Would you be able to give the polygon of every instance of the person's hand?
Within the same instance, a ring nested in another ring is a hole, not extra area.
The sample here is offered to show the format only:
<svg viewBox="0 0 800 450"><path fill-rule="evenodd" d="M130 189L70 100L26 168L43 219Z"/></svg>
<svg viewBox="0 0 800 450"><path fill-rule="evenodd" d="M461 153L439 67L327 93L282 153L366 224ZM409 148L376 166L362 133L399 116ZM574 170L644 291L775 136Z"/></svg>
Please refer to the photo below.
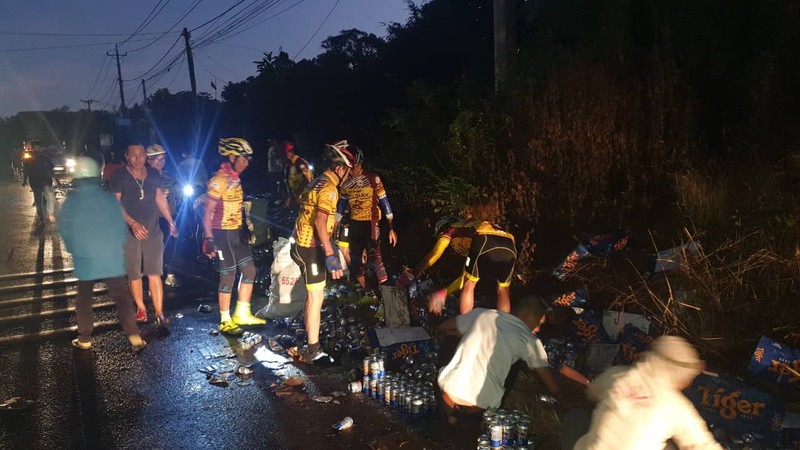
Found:
<svg viewBox="0 0 800 450"><path fill-rule="evenodd" d="M394 247L396 245L397 241L397 236L396 232L392 229L390 229L389 232L389 237L388 235L390 245Z"/></svg>
<svg viewBox="0 0 800 450"><path fill-rule="evenodd" d="M337 254L333 254L325 257L325 261L326 269L330 272L333 279L335 280L343 277L343 271L341 263Z"/></svg>
<svg viewBox="0 0 800 450"><path fill-rule="evenodd" d="M217 251L213 238L204 238L202 246L202 252L207 256L212 259L216 257Z"/></svg>
<svg viewBox="0 0 800 450"><path fill-rule="evenodd" d="M169 231L171 236L174 237L178 237L179 234L178 229L175 223L173 222L171 223L170 224Z"/></svg>
<svg viewBox="0 0 800 450"><path fill-rule="evenodd" d="M428 311L436 315L441 315L443 309L445 305L447 295L446 294L446 289L440 289L429 294L428 299Z"/></svg>
<svg viewBox="0 0 800 450"><path fill-rule="evenodd" d="M134 221L130 226L132 232L135 237L139 240L145 240L149 236L149 232L145 226L139 223Z"/></svg>

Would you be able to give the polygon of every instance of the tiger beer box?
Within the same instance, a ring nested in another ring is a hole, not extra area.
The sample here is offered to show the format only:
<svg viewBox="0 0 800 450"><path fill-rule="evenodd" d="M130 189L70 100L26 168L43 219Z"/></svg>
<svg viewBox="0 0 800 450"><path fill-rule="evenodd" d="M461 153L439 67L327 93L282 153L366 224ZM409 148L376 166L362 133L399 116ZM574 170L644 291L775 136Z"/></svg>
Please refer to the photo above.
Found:
<svg viewBox="0 0 800 450"><path fill-rule="evenodd" d="M398 370L406 357L412 356L416 359L423 358L434 353L434 345L433 341L426 331L421 327L410 327L406 328L372 328L368 330L368 335L372 349L380 348L385 356L385 363L388 369L395 371Z"/></svg>
<svg viewBox="0 0 800 450"><path fill-rule="evenodd" d="M778 384L784 388L797 389L800 384L800 350L795 349L780 343L767 337L762 336L747 366L748 371L754 374L756 378L760 380Z"/></svg>
<svg viewBox="0 0 800 450"><path fill-rule="evenodd" d="M703 372L685 392L706 422L727 431L731 435L741 435L745 433L755 435L760 443L769 446L776 447L780 444L782 423L786 408L785 402L733 378Z"/></svg>

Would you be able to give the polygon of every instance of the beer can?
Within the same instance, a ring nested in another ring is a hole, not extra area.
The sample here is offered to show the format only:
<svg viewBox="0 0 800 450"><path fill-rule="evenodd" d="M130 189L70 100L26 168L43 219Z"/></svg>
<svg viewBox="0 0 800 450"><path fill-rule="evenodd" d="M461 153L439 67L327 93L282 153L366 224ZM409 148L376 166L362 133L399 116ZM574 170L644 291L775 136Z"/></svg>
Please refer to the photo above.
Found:
<svg viewBox="0 0 800 450"><path fill-rule="evenodd" d="M370 376L371 378L376 380L380 378L380 371L379 364L377 360L372 360L370 363Z"/></svg>
<svg viewBox="0 0 800 450"><path fill-rule="evenodd" d="M419 397L413 397L411 401L411 410L410 412L414 415L419 415L422 413L423 403L422 399Z"/></svg>
<svg viewBox="0 0 800 450"><path fill-rule="evenodd" d="M370 378L369 387L369 393L370 397L376 397L377 393L377 384L378 380L374 378Z"/></svg>
<svg viewBox="0 0 800 450"><path fill-rule="evenodd" d="M379 379L376 384L376 392L374 398L376 398L380 403L384 402L384 390L385 384L383 380Z"/></svg>
<svg viewBox="0 0 800 450"><path fill-rule="evenodd" d="M404 398L403 405L403 411L406 412L410 412L411 410L411 406L413 398L413 393L410 391L406 391L406 394Z"/></svg>
<svg viewBox="0 0 800 450"><path fill-rule="evenodd" d="M484 435L479 437L477 443L477 450L490 450L491 448L491 442L489 437Z"/></svg>
<svg viewBox="0 0 800 450"><path fill-rule="evenodd" d="M395 390L393 395L394 407L399 410L402 411L405 394L405 389L401 387L399 387Z"/></svg>
<svg viewBox="0 0 800 450"><path fill-rule="evenodd" d="M494 423L490 428L490 449L503 449L503 426L499 423Z"/></svg>
<svg viewBox="0 0 800 450"><path fill-rule="evenodd" d="M488 432L491 426L494 419L494 412L490 410L486 410L483 414L482 419L482 427L483 431L487 431Z"/></svg>
<svg viewBox="0 0 800 450"><path fill-rule="evenodd" d="M514 429L513 424L514 423L507 419L501 422L502 430L502 441L504 446L509 446L513 445L514 437Z"/></svg>
<svg viewBox="0 0 800 450"><path fill-rule="evenodd" d="M392 383L390 382L385 382L384 385L384 392L383 399L384 397L384 402L387 406L391 406L392 396Z"/></svg>
<svg viewBox="0 0 800 450"><path fill-rule="evenodd" d="M384 358L380 357L378 357L379 377L381 378L385 375Z"/></svg>
<svg viewBox="0 0 800 450"><path fill-rule="evenodd" d="M366 356L363 360L363 375L368 376L370 375L370 368L371 358Z"/></svg>
<svg viewBox="0 0 800 450"><path fill-rule="evenodd" d="M362 382L358 381L354 381L348 384L348 390L352 393L358 393L362 391Z"/></svg>
<svg viewBox="0 0 800 450"><path fill-rule="evenodd" d="M528 423L523 422L519 422L516 426L516 446L529 446L529 427Z"/></svg>
<svg viewBox="0 0 800 450"><path fill-rule="evenodd" d="M362 391L365 395L369 395L370 387L370 378L368 374L363 376L362 383Z"/></svg>

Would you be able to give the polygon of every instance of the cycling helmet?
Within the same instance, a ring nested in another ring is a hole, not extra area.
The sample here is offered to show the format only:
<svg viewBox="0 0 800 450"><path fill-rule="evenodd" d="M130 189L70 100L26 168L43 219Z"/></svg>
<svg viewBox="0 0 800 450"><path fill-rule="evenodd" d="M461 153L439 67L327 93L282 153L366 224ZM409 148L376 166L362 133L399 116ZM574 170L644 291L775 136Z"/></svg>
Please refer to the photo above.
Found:
<svg viewBox="0 0 800 450"><path fill-rule="evenodd" d="M461 220L460 218L453 216L445 216L436 222L434 229L434 235L437 236L451 225Z"/></svg>
<svg viewBox="0 0 800 450"><path fill-rule="evenodd" d="M245 139L233 137L234 138L223 138L219 140L218 150L220 155L225 156L233 155L236 156L249 156L253 154L253 151L250 145Z"/></svg>
<svg viewBox="0 0 800 450"><path fill-rule="evenodd" d="M73 177L77 179L86 178L100 178L100 168L97 162L93 158L82 156L75 159L75 165L73 175Z"/></svg>
<svg viewBox="0 0 800 450"><path fill-rule="evenodd" d="M332 144L326 144L324 156L331 166L344 165L350 168L352 168L356 160L354 155L348 150L349 144L345 139Z"/></svg>

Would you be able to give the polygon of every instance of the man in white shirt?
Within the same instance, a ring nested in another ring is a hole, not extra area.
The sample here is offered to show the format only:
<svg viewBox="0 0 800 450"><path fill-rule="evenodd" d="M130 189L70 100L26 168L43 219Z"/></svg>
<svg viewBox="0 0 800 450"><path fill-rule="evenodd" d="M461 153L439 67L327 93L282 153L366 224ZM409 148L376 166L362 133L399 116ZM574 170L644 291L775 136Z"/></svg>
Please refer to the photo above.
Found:
<svg viewBox="0 0 800 450"><path fill-rule="evenodd" d="M547 356L543 345L535 335L544 321L548 307L541 297L530 295L518 299L514 302L510 313L494 310L478 308L444 322L439 328L440 335L462 335L452 360L439 372L438 383L442 393L443 406L449 417L454 413L471 413L500 406L504 391L504 383L512 365L519 360L525 361L530 368L536 371L547 388L555 394L557 386L548 364Z"/></svg>
<svg viewBox="0 0 800 450"><path fill-rule="evenodd" d="M598 377L589 387L586 394L598 403L593 413L591 426L588 433L578 440L574 450L663 450L671 438L679 449L706 450L723 450L709 431L705 422L682 392L702 370L704 365L694 347L682 338L675 336L663 336L655 339L650 349L633 367L612 367Z"/></svg>

